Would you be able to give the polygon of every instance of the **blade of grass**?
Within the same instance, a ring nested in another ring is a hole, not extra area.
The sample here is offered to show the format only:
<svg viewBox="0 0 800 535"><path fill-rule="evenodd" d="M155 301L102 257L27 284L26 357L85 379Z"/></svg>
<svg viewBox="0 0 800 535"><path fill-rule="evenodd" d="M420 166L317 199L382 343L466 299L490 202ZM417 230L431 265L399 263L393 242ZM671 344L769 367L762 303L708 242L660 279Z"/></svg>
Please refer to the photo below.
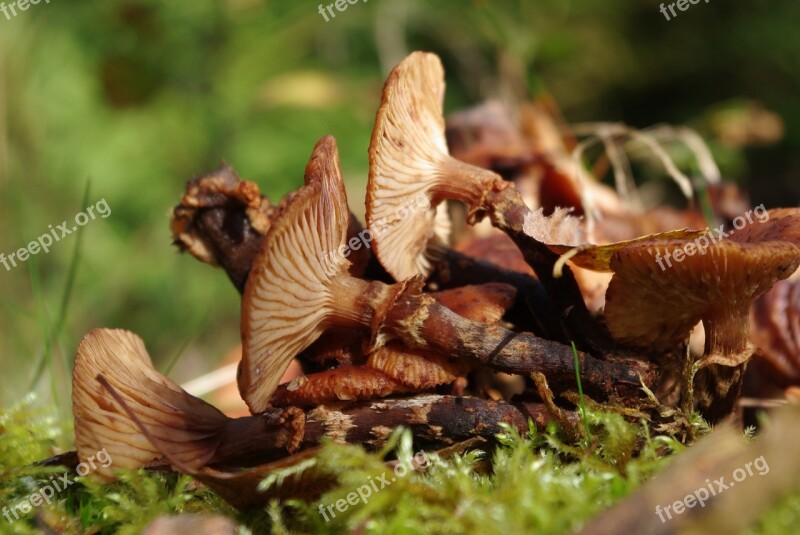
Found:
<svg viewBox="0 0 800 535"><path fill-rule="evenodd" d="M591 436L587 417L581 380L580 376L579 361L577 350L574 341L570 343L573 351L575 368L576 378L580 402L581 416L583 422L586 435L586 440L587 446L591 441Z"/></svg>
<svg viewBox="0 0 800 535"><path fill-rule="evenodd" d="M45 348L39 359L30 387L31 391L38 382L47 366L52 367L52 347L58 342L65 324L80 260L83 240L83 233L78 233L73 250L57 316L55 327L45 341ZM82 211L88 204L91 181L87 180L83 197ZM66 354L62 352L66 371L71 371L71 365Z"/></svg>
<svg viewBox="0 0 800 535"><path fill-rule="evenodd" d="M37 259L32 255L27 263L33 297L38 311L37 320L42 332L42 339L46 342L51 336L49 319L46 305L44 301ZM57 381L57 375L54 368L51 354L43 353L48 358L42 359L42 371L45 367L45 363L51 369L50 386L53 403L57 404L59 397Z"/></svg>

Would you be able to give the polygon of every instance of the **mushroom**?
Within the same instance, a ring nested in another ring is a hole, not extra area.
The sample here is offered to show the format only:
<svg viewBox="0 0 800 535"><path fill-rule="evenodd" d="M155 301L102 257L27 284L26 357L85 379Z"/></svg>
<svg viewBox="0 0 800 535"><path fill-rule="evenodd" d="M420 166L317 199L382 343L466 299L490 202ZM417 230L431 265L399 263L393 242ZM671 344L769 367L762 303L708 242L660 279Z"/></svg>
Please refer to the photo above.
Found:
<svg viewBox="0 0 800 535"><path fill-rule="evenodd" d="M241 457L248 446L247 434L254 431L258 439L258 455L262 458L279 458L296 448L303 435L304 414L296 409L287 409L256 420L246 419L232 420L204 401L189 394L154 369L141 338L125 330L95 329L85 336L79 345L73 371L72 407L75 420L75 442L79 461L96 467L97 477L107 481L113 480L117 469L132 469L165 464L164 450L168 452L170 460L197 470L208 463L225 463ZM107 465L90 462L102 450L112 461ZM236 438L240 441L237 446L226 445Z"/></svg>
<svg viewBox="0 0 800 535"><path fill-rule="evenodd" d="M411 348L432 350L459 358L473 358L502 371L527 374L536 371L550 372L561 386L573 384L575 371L571 347L523 333L516 333L495 325L486 325L464 319L437 302L432 296L421 293L422 280L414 278L390 285L377 281L368 282L352 276L349 271L350 264L344 256L349 215L335 141L329 135L317 143L306 170L306 184L286 202L280 215L274 219L247 282L243 298L241 327L244 356L239 371L238 382L242 396L255 414L266 410L279 379L293 357L308 347L328 329L334 327L365 329L369 332L372 348L380 347L391 338L398 338ZM607 395L612 393L631 394L639 391L641 375L646 383L652 380L652 370L642 362L602 361L580 354L580 364L588 390Z"/></svg>
<svg viewBox="0 0 800 535"><path fill-rule="evenodd" d="M513 239L544 285L552 302L574 334L593 347L608 347L606 336L597 328L569 269L559 278L552 277L552 266L558 257L540 242L525 233L523 228L530 211L515 188L495 173L457 160L448 153L442 109L445 89L443 68L438 57L432 53L414 52L394 68L386 80L369 148L370 167L366 203L367 226L376 238L374 245L375 253L384 268L397 280L404 280L418 274L429 275L433 260L441 256L442 235L435 224L437 211L446 199L458 200L467 206L469 223L474 223L489 215L492 224Z"/></svg>
<svg viewBox="0 0 800 535"><path fill-rule="evenodd" d="M72 401L75 424L75 443L79 459L84 462L104 449L113 462L107 466L97 465L97 473L102 479L113 480L115 469L143 467L163 461L162 456L149 440L141 435L136 425L117 405L97 378L98 374L108 373L107 381L125 402L132 407L151 432L165 443L174 457L193 466L201 466L210 459L221 439L220 431L229 419L214 407L189 394L154 370L141 338L125 330L95 329L85 336L79 346L74 364Z"/></svg>
<svg viewBox="0 0 800 535"><path fill-rule="evenodd" d="M617 249L610 258L609 267L614 273L606 295L605 317L610 331L615 339L629 346L664 352L685 341L694 325L702 321L705 331L705 350L698 367L710 369L699 376L701 395L708 394L698 402L708 418L715 419L730 409L739 391L744 366L753 353L753 347L748 342L749 312L753 301L780 280L789 277L800 265L800 209L766 211L767 218L738 230L728 230L728 239L712 238L704 234L694 239L645 239ZM594 248L614 250L614 245ZM571 258L581 263L580 255Z"/></svg>
<svg viewBox="0 0 800 535"><path fill-rule="evenodd" d="M256 184L241 180L230 166L224 164L219 169L205 176L190 181L180 202L173 212L171 227L175 244L182 251L187 251L204 263L223 267L238 290L242 293L251 266L273 217L282 209L278 206L274 206L260 193ZM510 284L518 288L517 298L509 314L509 321L522 328L538 331L539 326L551 324L554 315L541 284L533 278L448 250L435 267L435 284L443 289L466 285L494 282ZM383 270L373 258L370 251L374 236L363 228L351 213L348 242L359 248L349 247L349 259L352 264L351 273L356 276L369 272L376 278L384 277ZM553 337L560 331L557 327L540 333ZM346 338L341 332L330 335L331 340ZM328 342L325 348L336 351ZM313 353L317 351L317 347L308 349Z"/></svg>
<svg viewBox="0 0 800 535"><path fill-rule="evenodd" d="M442 110L445 88L441 63L435 54L414 52L394 68L386 81L369 148L370 166L366 207L367 226L381 239L375 243L375 253L388 272L397 280L403 280L418 274L429 274L431 265L429 255L436 255L437 239L444 241L441 231L435 224L436 209L444 199L460 200L469 207L471 220L480 219L487 209L483 203L488 192L494 188L502 190L511 186L496 173L458 161L449 155L445 135L445 126ZM417 201L409 211L410 200Z"/></svg>
<svg viewBox="0 0 800 535"><path fill-rule="evenodd" d="M612 256L609 266L614 275L607 293L606 320L614 338L631 346L665 350L683 341L691 328L699 321L703 321L706 334L706 348L704 359L707 363L738 364L750 357L747 347L748 316L753 301L779 281L791 275L800 264L800 236L791 228L800 222L800 210L787 211L780 209L769 211L763 223L746 226L741 232L728 231L728 239L710 237L704 234L692 240L686 239L643 240L624 247ZM664 305L674 307L674 313L664 313Z"/></svg>

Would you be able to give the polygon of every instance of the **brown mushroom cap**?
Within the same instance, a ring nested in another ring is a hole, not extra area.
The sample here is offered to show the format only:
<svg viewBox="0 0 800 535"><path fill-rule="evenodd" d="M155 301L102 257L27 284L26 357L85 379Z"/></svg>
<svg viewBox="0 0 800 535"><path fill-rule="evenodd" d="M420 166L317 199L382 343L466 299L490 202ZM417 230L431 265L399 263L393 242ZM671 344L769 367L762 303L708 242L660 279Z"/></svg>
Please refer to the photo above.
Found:
<svg viewBox="0 0 800 535"><path fill-rule="evenodd" d="M229 419L210 404L190 395L154 369L141 338L125 330L95 329L85 336L78 348L73 374L72 404L75 421L75 443L79 459L84 462L104 449L111 459L111 464L105 467L95 462L97 475L106 480L114 479L114 470L122 468L140 468L159 460L163 457L96 378L101 374L154 436L169 448L174 458L192 466L202 466L212 456L220 438L218 431Z"/></svg>
<svg viewBox="0 0 800 535"><path fill-rule="evenodd" d="M366 217L368 226L375 236L374 251L383 266L397 280L403 280L415 275L430 273L432 258L437 258L442 245L446 243L449 235L449 223L440 201L452 197L468 204L474 217L485 191L495 185L501 189L509 185L497 174L457 161L449 155L445 135L445 125L443 116L444 74L440 59L434 54L415 51L393 69L386 81L369 148L370 168L366 202Z"/></svg>
<svg viewBox="0 0 800 535"><path fill-rule="evenodd" d="M363 301L384 295L363 295L361 285L369 285L348 275L351 264L346 257L347 248L346 241L350 216L340 170L335 140L328 135L317 143L306 169L306 184L286 201L264 240L261 251L255 261L243 295L241 324L243 356L238 379L240 394L254 413L263 412L269 405L269 399L292 358L308 347L333 325L356 328L371 324L371 311ZM384 287L385 293L402 291L402 287L391 289ZM374 289L379 294L383 285Z"/></svg>
<svg viewBox="0 0 800 535"><path fill-rule="evenodd" d="M732 355L740 354L745 350L747 339L748 315L752 302L777 282L790 276L800 264L800 243L795 232L800 210L786 211L769 211L770 219L763 223L754 223L740 232L709 246L702 255L696 248L680 262L671 261L671 268L666 262L665 257L685 248L692 241L678 239L634 243L616 252L611 258L610 267L615 273L607 293L605 314L610 331L616 339L633 346L666 349L682 341L697 322L703 320L706 331L706 362L726 363Z"/></svg>
<svg viewBox="0 0 800 535"><path fill-rule="evenodd" d="M478 285L469 285L432 293L439 303L461 316L470 320L482 323L498 323L513 303L516 293L516 288L510 285L502 283L486 283Z"/></svg>

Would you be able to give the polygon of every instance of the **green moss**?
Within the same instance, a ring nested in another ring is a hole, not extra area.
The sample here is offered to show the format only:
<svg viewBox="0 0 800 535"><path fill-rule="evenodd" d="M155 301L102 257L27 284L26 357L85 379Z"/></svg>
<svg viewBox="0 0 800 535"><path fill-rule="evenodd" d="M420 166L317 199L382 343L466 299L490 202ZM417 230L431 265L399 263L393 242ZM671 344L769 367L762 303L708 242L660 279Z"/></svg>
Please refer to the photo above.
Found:
<svg viewBox="0 0 800 535"><path fill-rule="evenodd" d="M120 481L110 485L104 485L89 479L77 481L56 494L51 503L27 510L13 509L17 505L28 502L32 496L51 483L51 476L58 483L59 477L65 474L65 467L45 467L32 465L37 461L48 458L58 453L56 445L67 433L54 419L45 415L28 400L6 410L0 410L0 506L7 507L12 522L5 516L0 516L0 533L39 533L36 523L37 515L49 525L64 533L139 533L146 524L160 514L174 514L185 512L219 511L232 516L236 512L207 489L198 487L189 477L172 474L150 473L146 471L120 471Z"/></svg>
<svg viewBox="0 0 800 535"><path fill-rule="evenodd" d="M364 533L411 533L425 531L435 533L509 532L564 533L574 530L585 520L628 494L668 463L670 454L683 446L668 437L651 437L645 424L629 424L620 415L589 411L592 435L600 439L588 449L564 443L555 425L542 434L531 428L525 437L510 428L498 437L500 443L491 456L491 474L482 474L482 454L473 452L445 459L428 452L430 463L426 470L398 478L381 460L388 450L375 456L356 446L328 445L319 456L319 463L338 477L339 485L314 504L292 501L281 513L280 524L317 533L338 533L358 530ZM406 431L395 436L397 459L408 467L413 457L410 434ZM376 482L379 492L372 491L366 502L352 495L360 489L365 495L372 482Z"/></svg>
<svg viewBox="0 0 800 535"><path fill-rule="evenodd" d="M358 446L327 443L314 462L269 477L264 486L280 485L283 477L314 465L337 476L338 485L312 504L298 499L272 503L258 511L239 514L209 490L183 475L122 470L119 481L108 485L85 479L56 494L51 504L41 506L13 523L0 516L0 533L39 533L36 516L59 532L103 534L108 533L136 534L157 516L202 512L228 515L241 525L240 533L343 533L357 530L363 533L442 533L503 532L570 533L599 512L628 495L662 469L685 447L668 436L652 435L646 422L630 422L618 414L587 410L592 439L591 445L567 440L554 424L542 433L532 428L523 435L508 427L498 438L498 445L490 455L474 451L446 458L427 451L425 469L394 472L386 460L393 459L404 466L411 466L416 453L408 430L397 430L383 451L371 454ZM27 401L0 413L0 505L17 505L48 483L51 476L64 474L64 467L31 467L31 463L57 453L56 446L63 438L66 431ZM800 520L800 495L789 496L776 505L749 535L783 534Z"/></svg>

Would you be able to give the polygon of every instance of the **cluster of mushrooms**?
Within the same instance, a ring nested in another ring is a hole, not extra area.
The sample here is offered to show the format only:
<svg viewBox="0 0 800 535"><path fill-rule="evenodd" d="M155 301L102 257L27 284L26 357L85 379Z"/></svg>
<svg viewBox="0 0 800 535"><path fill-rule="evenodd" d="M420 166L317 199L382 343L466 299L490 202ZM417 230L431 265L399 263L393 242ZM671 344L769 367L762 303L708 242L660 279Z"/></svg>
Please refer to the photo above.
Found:
<svg viewBox="0 0 800 535"><path fill-rule="evenodd" d="M761 394L800 383L800 281L785 281L800 267L800 209L773 209L763 224L755 223L664 271L655 260L698 238L707 224L696 209L637 210L628 195L579 177L570 157L570 145L543 106L523 106L517 124L494 102L443 119L444 71L437 55L415 51L394 68L386 81L370 144L365 228L349 210L335 140L328 135L317 143L305 170L304 184L275 206L228 165L189 182L170 224L176 244L200 260L223 268L242 297L241 331L243 351L236 380L251 415L233 419L155 371L141 339L128 331L100 329L88 333L79 346L72 379L77 461L105 448L115 463L97 474L110 481L118 468L172 468L197 477L239 508L254 506L275 495L317 496L330 481L312 470L288 479L278 491L255 492L265 474L312 457L323 438L380 448L398 425L409 427L420 447L438 449L477 440L491 441L503 422L525 430L530 418L541 427L554 418L578 434L576 373L589 401L657 419L665 407L697 410L713 423L732 413L744 387ZM712 203L722 223L748 208L741 194L712 183ZM293 362L302 368L302 374L280 382ZM755 352L757 373L745 373Z"/></svg>

